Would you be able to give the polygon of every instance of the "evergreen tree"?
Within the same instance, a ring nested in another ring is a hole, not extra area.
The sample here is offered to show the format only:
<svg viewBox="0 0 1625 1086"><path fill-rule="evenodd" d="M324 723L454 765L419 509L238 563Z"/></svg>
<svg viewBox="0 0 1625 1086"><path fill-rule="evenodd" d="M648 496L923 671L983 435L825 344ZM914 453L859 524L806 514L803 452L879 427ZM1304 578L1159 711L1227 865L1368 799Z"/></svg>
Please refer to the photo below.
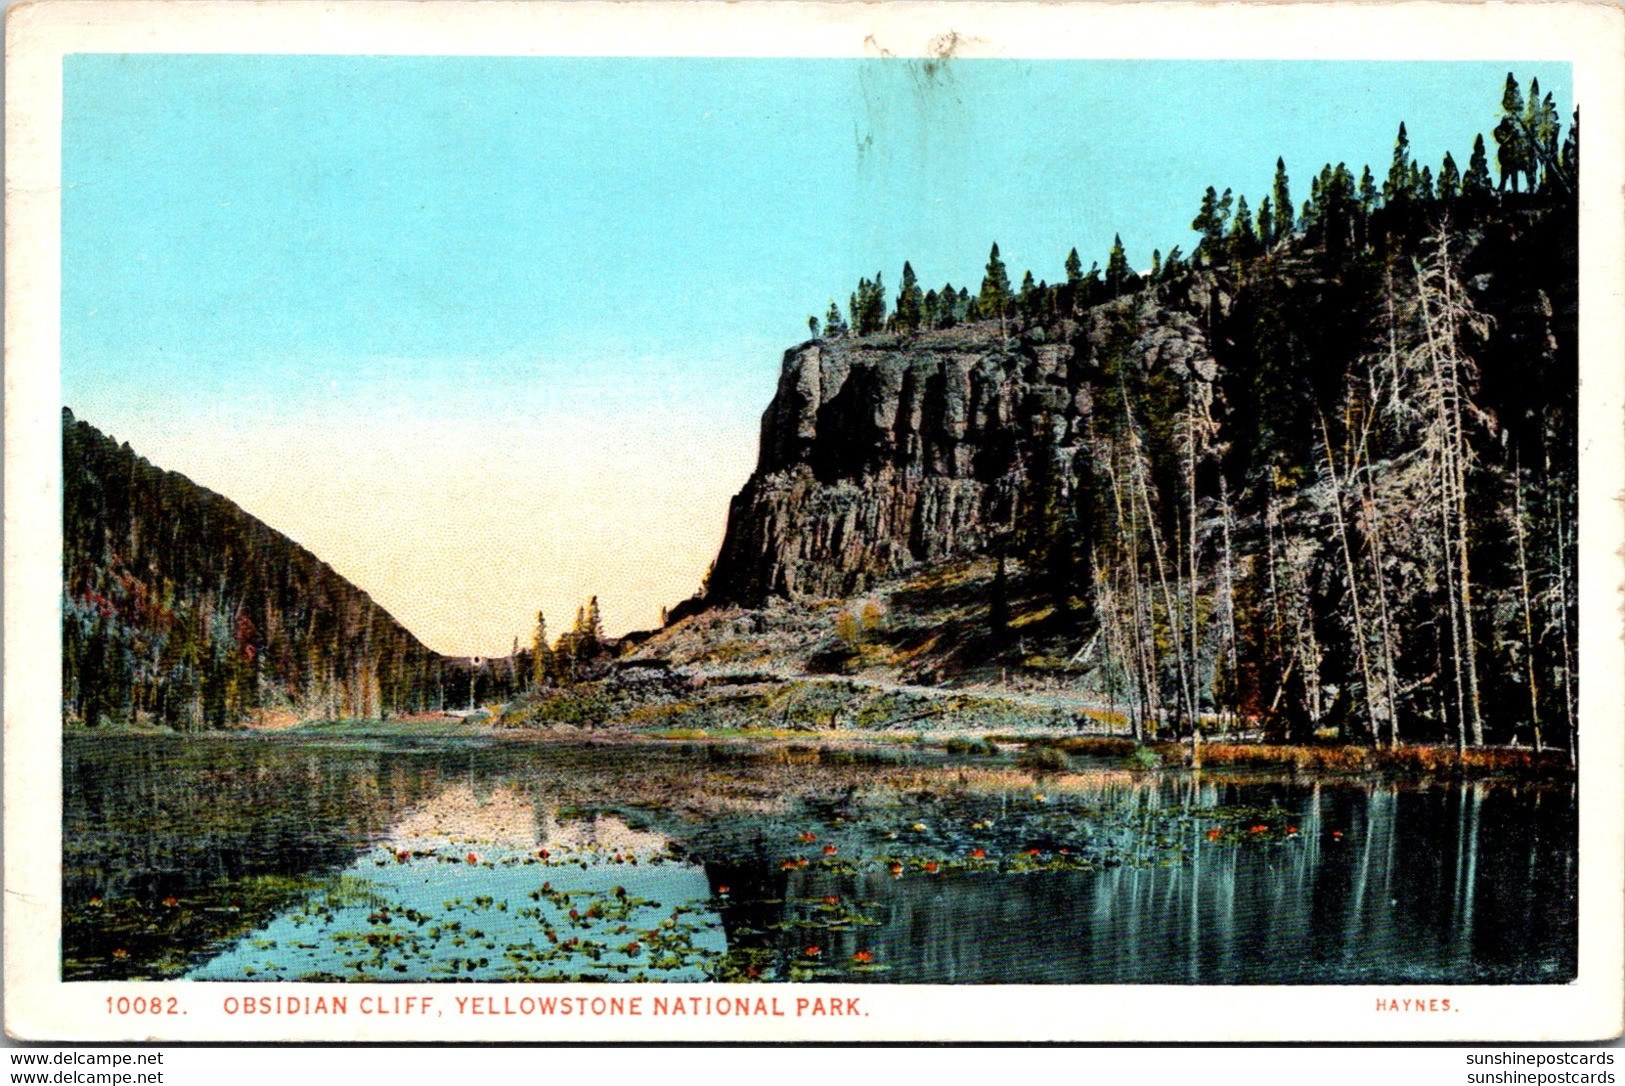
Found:
<svg viewBox="0 0 1625 1086"><path fill-rule="evenodd" d="M1066 285L1075 289L1083 281L1083 271L1080 258L1077 250L1074 246L1070 251L1065 262Z"/></svg>
<svg viewBox="0 0 1625 1086"><path fill-rule="evenodd" d="M1274 226L1273 233L1264 236L1262 240L1267 246L1278 240L1289 238L1295 230L1292 211L1293 206L1288 178L1283 158L1278 157L1272 193Z"/></svg>
<svg viewBox="0 0 1625 1086"><path fill-rule="evenodd" d="M1018 303L1023 315L1031 316L1037 307L1038 286L1030 269L1025 271L1018 296Z"/></svg>
<svg viewBox="0 0 1625 1086"><path fill-rule="evenodd" d="M1376 210L1380 197L1371 169L1367 164L1363 167L1358 190L1358 199L1360 208L1363 214L1368 215Z"/></svg>
<svg viewBox="0 0 1625 1086"><path fill-rule="evenodd" d="M902 285L896 304L896 322L903 328L910 331L918 330L924 318L924 308L920 290L913 270L909 262L905 261L902 274Z"/></svg>
<svg viewBox="0 0 1625 1086"><path fill-rule="evenodd" d="M849 330L848 326L836 302L831 299L824 321L824 332L830 338L836 338L846 335Z"/></svg>
<svg viewBox="0 0 1625 1086"><path fill-rule="evenodd" d="M1482 134L1478 134L1475 139L1468 169L1462 180L1462 196L1472 199L1483 198L1491 192L1491 181L1488 169L1486 147Z"/></svg>
<svg viewBox="0 0 1625 1086"><path fill-rule="evenodd" d="M881 331L885 327L886 311L886 298L881 273L877 272L875 280L860 279L857 291L850 296L849 305L852 316L852 330L854 335L863 336Z"/></svg>
<svg viewBox="0 0 1625 1086"><path fill-rule="evenodd" d="M820 334L820 323L818 318L813 315L808 315L807 322L810 336L813 338L818 338Z"/></svg>
<svg viewBox="0 0 1625 1086"><path fill-rule="evenodd" d="M1153 249L1151 266L1149 279L1153 282L1160 281L1162 273L1162 259L1160 250Z"/></svg>
<svg viewBox="0 0 1625 1086"><path fill-rule="evenodd" d="M1455 200L1460 191L1461 181L1455 161L1450 153L1446 152L1442 161L1438 179L1438 196L1441 201L1448 203Z"/></svg>
<svg viewBox="0 0 1625 1086"><path fill-rule="evenodd" d="M1560 152L1560 163L1569 180L1571 189L1577 188L1579 176L1579 111L1577 106L1573 113L1570 125Z"/></svg>
<svg viewBox="0 0 1625 1086"><path fill-rule="evenodd" d="M1272 199L1267 196L1262 199L1257 218L1257 232L1261 243L1266 247L1273 244L1277 236L1277 229L1274 218Z"/></svg>
<svg viewBox="0 0 1625 1086"><path fill-rule="evenodd" d="M1385 203L1391 205L1408 200L1413 193L1413 176L1414 164L1411 159L1408 136L1403 121L1399 127L1389 173L1383 187L1383 196Z"/></svg>
<svg viewBox="0 0 1625 1086"><path fill-rule="evenodd" d="M1000 256L998 244L993 242L979 297L980 314L985 318L997 317L1002 321L1008 308L1010 297L1010 284L1006 267Z"/></svg>
<svg viewBox="0 0 1625 1086"><path fill-rule="evenodd" d="M1251 212L1244 195L1238 198L1229 237L1229 250L1233 259L1240 260L1245 259L1257 252L1259 245Z"/></svg>
<svg viewBox="0 0 1625 1086"><path fill-rule="evenodd" d="M1493 133L1498 146L1499 191L1504 191L1509 180L1515 193L1519 190L1519 177L1526 170L1528 155L1522 123L1525 107L1523 96L1513 73L1508 71L1502 99L1502 117Z"/></svg>
<svg viewBox="0 0 1625 1086"><path fill-rule="evenodd" d="M1109 292L1114 298L1124 292L1132 274L1119 233L1114 235L1114 241L1108 257L1106 272L1106 285Z"/></svg>
<svg viewBox="0 0 1625 1086"><path fill-rule="evenodd" d="M532 686L538 688L545 685L552 673L551 651L548 644L545 614L539 610L537 614L537 622L532 641Z"/></svg>
<svg viewBox="0 0 1625 1086"><path fill-rule="evenodd" d="M1198 255L1210 263L1219 258L1224 250L1224 242L1227 232L1232 193L1228 188L1221 199L1214 186L1209 186L1205 193L1198 213L1191 223L1191 229L1201 234L1202 238L1197 250Z"/></svg>

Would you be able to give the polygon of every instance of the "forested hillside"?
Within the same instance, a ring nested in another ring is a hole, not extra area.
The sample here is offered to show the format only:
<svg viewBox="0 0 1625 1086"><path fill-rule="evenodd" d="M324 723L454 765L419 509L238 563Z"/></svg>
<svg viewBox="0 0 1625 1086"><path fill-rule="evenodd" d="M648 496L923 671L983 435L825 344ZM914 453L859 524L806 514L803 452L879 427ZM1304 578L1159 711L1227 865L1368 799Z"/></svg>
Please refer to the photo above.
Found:
<svg viewBox="0 0 1625 1086"><path fill-rule="evenodd" d="M467 663L450 661L426 648L373 601L309 552L222 497L175 473L161 470L63 409L63 713L65 722L94 726L107 721L157 723L185 730L243 724L264 713L288 712L297 717L372 717L461 702L469 683Z"/></svg>
<svg viewBox="0 0 1625 1086"><path fill-rule="evenodd" d="M1565 132L1550 99L1508 77L1496 129L1496 180L1480 135L1463 171L1448 154L1435 170L1414 160L1402 124L1386 176L1326 164L1299 208L1284 161L1254 215L1246 199L1211 187L1195 205L1196 251L1156 253L1146 274L1131 270L1119 239L1102 273L1069 253L1065 284L1012 283L995 245L977 293L950 285L923 294L909 264L890 314L880 276L861 282L844 316L833 303L810 341L787 353L779 390L764 417L758 470L737 498L705 601L756 606L769 597L849 596L924 562L996 554L1000 570L981 605L996 636L1008 639L1007 577L1048 593L1049 613L1018 631L1024 645L1064 646L1088 683L1130 711L1136 733L1180 731L1215 715L1257 720L1275 737L1305 740L1327 730L1372 743L1520 744L1575 749L1578 113Z"/></svg>

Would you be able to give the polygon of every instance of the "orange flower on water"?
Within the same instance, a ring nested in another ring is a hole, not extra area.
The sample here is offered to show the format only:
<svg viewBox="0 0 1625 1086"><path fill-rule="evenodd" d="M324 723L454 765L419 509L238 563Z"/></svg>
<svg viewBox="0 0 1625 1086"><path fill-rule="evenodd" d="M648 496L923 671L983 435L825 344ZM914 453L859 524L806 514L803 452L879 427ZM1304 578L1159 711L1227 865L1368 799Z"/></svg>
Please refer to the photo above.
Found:
<svg viewBox="0 0 1625 1086"><path fill-rule="evenodd" d="M537 857L542 860L547 860L550 856L549 850L545 848L538 848L536 852Z"/></svg>
<svg viewBox="0 0 1625 1086"><path fill-rule="evenodd" d="M88 904L93 907L100 907L103 903L101 896L94 896L89 899Z"/></svg>
<svg viewBox="0 0 1625 1086"><path fill-rule="evenodd" d="M1217 841L1221 839L1223 832L1221 828L1217 827L1213 827L1206 831L1206 838L1210 841Z"/></svg>
<svg viewBox="0 0 1625 1086"><path fill-rule="evenodd" d="M824 855L828 856L832 856L836 855L838 851L837 846L833 845L825 845L822 850Z"/></svg>
<svg viewBox="0 0 1625 1086"><path fill-rule="evenodd" d="M796 867L804 867L808 865L810 861L804 857L798 857L796 861Z"/></svg>
<svg viewBox="0 0 1625 1086"><path fill-rule="evenodd" d="M852 956L852 961L859 964L868 963L873 960L873 954L865 950L856 952Z"/></svg>
<svg viewBox="0 0 1625 1086"><path fill-rule="evenodd" d="M726 895L729 893L730 887L726 885L722 885L717 888L717 893L720 895Z"/></svg>
<svg viewBox="0 0 1625 1086"><path fill-rule="evenodd" d="M1041 855L1041 850L1037 848L1030 848L1027 855L1035 857Z"/></svg>
<svg viewBox="0 0 1625 1086"><path fill-rule="evenodd" d="M816 957L820 956L822 952L821 947L814 945L805 947L804 954L809 957Z"/></svg>
<svg viewBox="0 0 1625 1086"><path fill-rule="evenodd" d="M1341 839L1343 835L1342 831L1335 830L1331 832L1334 839Z"/></svg>
<svg viewBox="0 0 1625 1086"><path fill-rule="evenodd" d="M970 853L972 859L983 859L987 856L985 849L977 848Z"/></svg>
<svg viewBox="0 0 1625 1086"><path fill-rule="evenodd" d="M1251 826L1249 832L1254 834L1258 834L1267 832L1268 826L1261 824Z"/></svg>
<svg viewBox="0 0 1625 1086"><path fill-rule="evenodd" d="M901 877L903 870L901 863L891 863L888 869L890 874L894 877Z"/></svg>
<svg viewBox="0 0 1625 1086"><path fill-rule="evenodd" d="M126 949L120 948L112 951L112 957L116 959L121 959L129 957L129 953Z"/></svg>
<svg viewBox="0 0 1625 1086"><path fill-rule="evenodd" d="M171 908L177 907L179 903L177 898L173 896L169 896L164 899L162 903L164 907Z"/></svg>
<svg viewBox="0 0 1625 1086"><path fill-rule="evenodd" d="M936 873L939 869L939 865L937 861L927 861L924 866L924 870L928 873Z"/></svg>
<svg viewBox="0 0 1625 1086"><path fill-rule="evenodd" d="M817 839L816 835L810 832L804 832L799 835L800 840L805 843L811 843L816 841Z"/></svg>
<svg viewBox="0 0 1625 1086"><path fill-rule="evenodd" d="M477 865L480 861L480 857L476 852L470 851L465 858L468 865Z"/></svg>
<svg viewBox="0 0 1625 1086"><path fill-rule="evenodd" d="M404 863L408 861L410 857L410 852L405 848L398 848L395 852L395 857L398 862Z"/></svg>
<svg viewBox="0 0 1625 1086"><path fill-rule="evenodd" d="M839 904L841 899L838 895L826 895L822 900L823 904L828 905L835 905Z"/></svg>
<svg viewBox="0 0 1625 1086"><path fill-rule="evenodd" d="M1289 825L1287 828L1287 832L1289 836L1296 836L1298 833L1298 827L1295 825Z"/></svg>

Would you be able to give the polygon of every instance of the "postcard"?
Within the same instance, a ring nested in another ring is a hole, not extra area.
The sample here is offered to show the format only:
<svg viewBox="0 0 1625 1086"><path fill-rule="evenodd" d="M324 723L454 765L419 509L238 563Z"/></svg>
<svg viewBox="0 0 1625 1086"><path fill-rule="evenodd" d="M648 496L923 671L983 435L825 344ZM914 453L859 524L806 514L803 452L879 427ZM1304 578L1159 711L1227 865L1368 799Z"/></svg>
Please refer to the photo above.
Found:
<svg viewBox="0 0 1625 1086"><path fill-rule="evenodd" d="M1420 1041L1602 1039L1622 1032L1621 349L1622 13L1606 4L222 3L27 4L8 17L5 351L5 1026L14 1038L87 1041Z"/></svg>

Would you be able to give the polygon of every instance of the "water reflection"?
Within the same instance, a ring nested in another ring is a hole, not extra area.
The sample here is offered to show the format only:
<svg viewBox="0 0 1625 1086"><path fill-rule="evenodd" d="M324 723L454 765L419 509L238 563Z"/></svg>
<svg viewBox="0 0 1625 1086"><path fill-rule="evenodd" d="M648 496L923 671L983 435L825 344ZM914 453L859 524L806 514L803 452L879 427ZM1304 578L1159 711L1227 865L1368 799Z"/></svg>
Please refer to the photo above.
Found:
<svg viewBox="0 0 1625 1086"><path fill-rule="evenodd" d="M609 748L460 744L347 746L309 741L70 740L65 758L64 977L445 979L834 979L910 983L1558 983L1575 975L1575 796L1572 788L1475 783L1421 787L1207 775L1138 776L1114 770L1047 782L944 763L893 773L880 764L815 768L769 762L724 768L681 747Z"/></svg>

